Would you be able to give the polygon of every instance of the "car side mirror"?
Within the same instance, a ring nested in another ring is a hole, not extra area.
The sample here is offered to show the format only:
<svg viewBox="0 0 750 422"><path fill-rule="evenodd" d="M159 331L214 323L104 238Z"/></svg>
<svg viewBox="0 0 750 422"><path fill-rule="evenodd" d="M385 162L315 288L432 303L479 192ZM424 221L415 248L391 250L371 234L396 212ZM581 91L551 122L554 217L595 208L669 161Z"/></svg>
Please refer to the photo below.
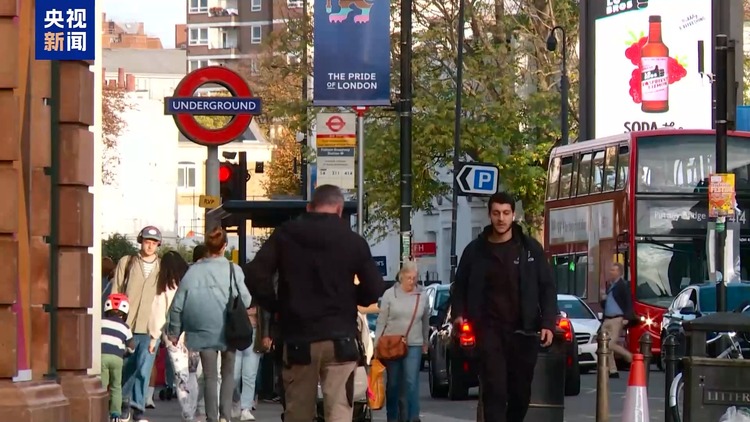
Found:
<svg viewBox="0 0 750 422"><path fill-rule="evenodd" d="M688 305L680 309L680 313L684 315L692 315L696 314L696 311L694 306L692 305Z"/></svg>
<svg viewBox="0 0 750 422"><path fill-rule="evenodd" d="M603 319L603 314L602 312L598 312L596 315L598 320L602 321Z"/></svg>
<svg viewBox="0 0 750 422"><path fill-rule="evenodd" d="M429 319L429 325L432 326L437 326L440 324L440 320L439 316L430 316Z"/></svg>

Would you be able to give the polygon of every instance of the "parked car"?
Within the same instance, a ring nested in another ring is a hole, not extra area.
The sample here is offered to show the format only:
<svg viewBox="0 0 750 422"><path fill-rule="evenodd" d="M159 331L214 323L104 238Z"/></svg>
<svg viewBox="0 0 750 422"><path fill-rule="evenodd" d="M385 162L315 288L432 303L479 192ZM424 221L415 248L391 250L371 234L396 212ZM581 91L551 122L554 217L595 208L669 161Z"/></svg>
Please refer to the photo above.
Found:
<svg viewBox="0 0 750 422"><path fill-rule="evenodd" d="M442 309L443 313L447 307L448 301L450 297L450 284L432 284L424 288L424 292L428 298L428 304L430 312L429 325L429 332L428 339L438 329L441 324L441 319L439 315ZM423 355L421 367L423 371L426 366L427 362L430 358L429 349L427 354Z"/></svg>
<svg viewBox="0 0 750 422"><path fill-rule="evenodd" d="M592 311L590 307L581 299L572 295L557 294L557 298L559 311L570 320L573 326L577 346L578 362L581 371L585 373L592 369L596 369L597 357L596 353L597 345L596 337L601 325L600 317Z"/></svg>
<svg viewBox="0 0 750 422"><path fill-rule="evenodd" d="M677 342L677 357L682 358L686 352L686 336L682 327L682 322L689 321L702 316L716 312L716 284L712 282L707 282L702 284L690 285L677 294L663 315L661 326L661 339L662 345L668 335L674 335ZM727 284L727 310L740 312L747 307L750 300L750 282L733 282ZM665 367L664 359L664 353L656 361L659 370ZM709 346L709 355L714 351Z"/></svg>
<svg viewBox="0 0 750 422"><path fill-rule="evenodd" d="M478 386L478 371L476 357L476 339L471 322L465 322L456 330L451 321L450 308L440 314L442 322L439 328L430 337L430 359L428 363L428 379L431 396L435 398L447 397L452 400L462 400L467 398L469 389ZM567 318L560 315L557 322L557 333L565 343L566 357L565 361L566 367L565 395L578 395L580 391L580 371L578 363L578 354L573 323Z"/></svg>

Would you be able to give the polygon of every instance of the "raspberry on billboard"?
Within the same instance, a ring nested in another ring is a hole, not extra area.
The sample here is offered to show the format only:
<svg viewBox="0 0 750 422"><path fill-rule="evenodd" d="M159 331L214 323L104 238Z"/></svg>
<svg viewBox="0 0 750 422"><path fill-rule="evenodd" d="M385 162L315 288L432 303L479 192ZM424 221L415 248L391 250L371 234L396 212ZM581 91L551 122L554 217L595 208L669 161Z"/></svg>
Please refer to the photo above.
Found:
<svg viewBox="0 0 750 422"><path fill-rule="evenodd" d="M704 0L671 0L621 1L603 0L592 7L594 39L593 57L594 65L594 138L635 131L670 128L699 129L712 129L712 93L710 77L703 73L704 67L711 70L711 51L705 51L700 47L705 43L710 45L712 33L712 2Z"/></svg>

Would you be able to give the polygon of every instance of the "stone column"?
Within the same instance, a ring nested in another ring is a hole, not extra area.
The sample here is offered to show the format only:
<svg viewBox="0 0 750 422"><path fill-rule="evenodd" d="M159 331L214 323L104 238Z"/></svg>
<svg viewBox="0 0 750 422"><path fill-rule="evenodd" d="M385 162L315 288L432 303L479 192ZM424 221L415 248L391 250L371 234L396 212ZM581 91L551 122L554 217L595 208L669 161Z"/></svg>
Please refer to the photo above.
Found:
<svg viewBox="0 0 750 422"><path fill-rule="evenodd" d="M86 375L92 361L92 317L87 310L93 306L92 278L93 258L87 249L93 245L93 224L94 199L88 188L93 185L94 145L93 133L88 129L94 122L93 98L94 94L94 75L89 69L89 62L76 62L62 62L60 66L60 96L61 100L59 136L60 154L60 178L58 188L60 192L59 239L58 305L60 309L57 342L59 379L66 397L70 400L71 421L98 422L105 419L108 412L107 394L98 377Z"/></svg>
<svg viewBox="0 0 750 422"><path fill-rule="evenodd" d="M33 16L32 3L13 0L0 0L0 68L0 182L0 255L5 268L0 274L0 392L0 419L24 422L69 422L68 401L63 395L60 385L53 381L43 379L48 367L46 356L49 344L47 318L41 305L50 301L44 294L47 285L44 271L48 264L44 256L45 245L40 241L48 232L48 215L45 220L45 203L49 202L49 184L42 168L49 162L42 157L31 158L35 152L43 155L45 147L36 148L31 145L49 145L49 136L32 140L31 127L45 116L36 114L44 104L39 91L33 94L31 86L37 70L41 78L50 78L44 72L31 66L33 42ZM30 366L31 370L18 371L19 357ZM36 204L41 208L34 217L30 211Z"/></svg>

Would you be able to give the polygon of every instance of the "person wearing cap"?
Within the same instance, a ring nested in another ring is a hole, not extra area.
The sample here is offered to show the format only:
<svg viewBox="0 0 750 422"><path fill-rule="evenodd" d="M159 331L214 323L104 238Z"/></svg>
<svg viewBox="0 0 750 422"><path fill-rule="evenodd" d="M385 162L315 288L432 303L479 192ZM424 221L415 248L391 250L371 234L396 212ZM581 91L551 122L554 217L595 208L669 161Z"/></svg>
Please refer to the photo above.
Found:
<svg viewBox="0 0 750 422"><path fill-rule="evenodd" d="M112 285L112 293L124 293L129 297L130 309L126 322L134 334L135 346L133 354L127 358L123 370L123 402L130 406L123 406L121 421L126 422L131 420L145 422L144 414L150 377L156 354L148 352L151 339L148 328L152 305L156 296L160 262L157 252L162 240L161 230L153 226L146 226L138 234L137 241L140 245L140 251L135 255L126 256L120 259L115 270Z"/></svg>

